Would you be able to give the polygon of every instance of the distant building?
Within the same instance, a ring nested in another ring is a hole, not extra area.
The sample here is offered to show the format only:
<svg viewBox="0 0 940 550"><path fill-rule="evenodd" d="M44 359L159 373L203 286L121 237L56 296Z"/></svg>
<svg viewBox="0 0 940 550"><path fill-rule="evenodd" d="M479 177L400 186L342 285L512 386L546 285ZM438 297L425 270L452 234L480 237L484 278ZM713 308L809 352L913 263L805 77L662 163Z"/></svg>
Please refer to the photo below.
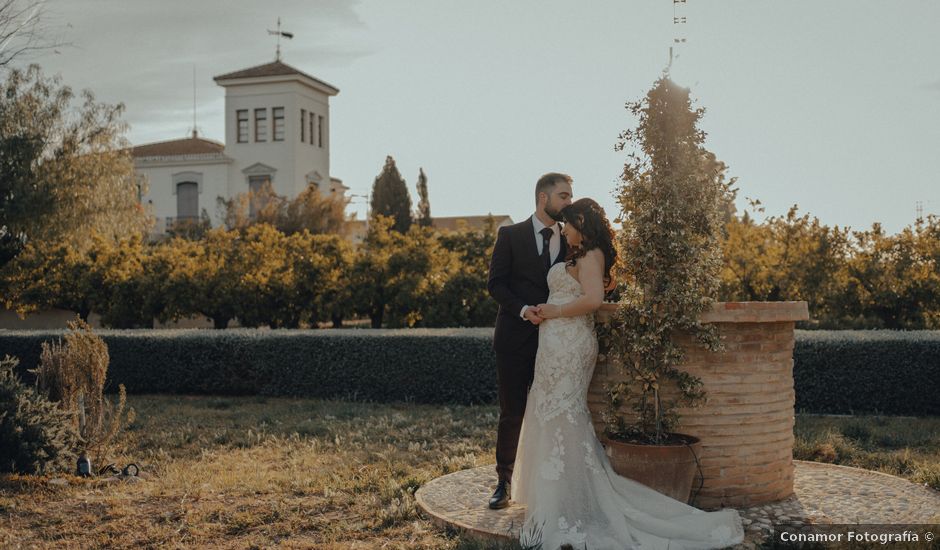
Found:
<svg viewBox="0 0 940 550"><path fill-rule="evenodd" d="M354 244L358 244L364 241L368 230L368 224L367 220L354 219L346 222L345 229L345 235L347 239Z"/></svg>
<svg viewBox="0 0 940 550"><path fill-rule="evenodd" d="M494 230L504 226L512 225L514 223L510 216L506 215L484 215L482 216L465 216L443 217L432 217L432 227L442 231L456 231L462 227L468 230L476 230L481 231L486 228L487 219L492 217L494 224Z"/></svg>
<svg viewBox="0 0 940 550"><path fill-rule="evenodd" d="M486 227L487 219L490 215L477 216L432 217L432 227L440 231L453 231L462 230L483 231ZM368 229L368 224L366 220L351 220L346 223L346 237L355 244L359 244L365 239ZM514 223L509 215L492 215L494 226L494 230Z"/></svg>
<svg viewBox="0 0 940 550"><path fill-rule="evenodd" d="M195 132L188 138L139 145L131 149L138 177L149 180L149 193L140 195L141 203L150 206L158 221L154 233L163 233L177 223L198 219L203 208L209 213L213 226L222 223L217 214L216 197L230 199L241 193L259 189L266 181L270 181L275 193L292 198L312 184L316 185L324 195L344 196L349 187L330 175L329 98L340 93L337 88L279 61L213 77L214 81L225 89L225 144L202 138Z"/></svg>

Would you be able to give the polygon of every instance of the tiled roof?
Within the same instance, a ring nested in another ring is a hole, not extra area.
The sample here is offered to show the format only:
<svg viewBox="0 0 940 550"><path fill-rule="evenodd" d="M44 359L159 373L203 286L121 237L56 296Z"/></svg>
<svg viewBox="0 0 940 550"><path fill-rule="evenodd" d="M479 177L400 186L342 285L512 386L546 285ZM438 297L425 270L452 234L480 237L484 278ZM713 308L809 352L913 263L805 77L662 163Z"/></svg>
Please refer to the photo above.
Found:
<svg viewBox="0 0 940 550"><path fill-rule="evenodd" d="M458 230L458 221L463 220L466 224L467 229L485 229L486 219L491 216L481 215L474 216L435 217L432 217L432 227L441 230ZM492 215L496 227L513 223L509 215Z"/></svg>
<svg viewBox="0 0 940 550"><path fill-rule="evenodd" d="M214 77L215 82L234 79L276 76L295 75L299 75L314 81L319 84L331 90L334 95L340 91L337 88L325 82L286 64L278 60L273 62L233 72L228 73Z"/></svg>
<svg viewBox="0 0 940 550"><path fill-rule="evenodd" d="M224 145L221 143L197 137L186 138L145 144L131 148L131 155L136 158L143 157L157 157L212 154L220 154L224 152Z"/></svg>

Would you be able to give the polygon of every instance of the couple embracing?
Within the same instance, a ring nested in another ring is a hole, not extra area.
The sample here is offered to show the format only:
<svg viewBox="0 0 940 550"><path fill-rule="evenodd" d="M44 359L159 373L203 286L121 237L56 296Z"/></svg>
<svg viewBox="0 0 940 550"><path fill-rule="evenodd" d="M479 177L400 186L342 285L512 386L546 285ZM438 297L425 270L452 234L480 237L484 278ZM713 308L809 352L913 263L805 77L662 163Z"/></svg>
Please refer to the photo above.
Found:
<svg viewBox="0 0 940 550"><path fill-rule="evenodd" d="M542 550L553 550L569 546L578 549L703 549L728 547L743 541L742 520L734 509L704 512L615 473L595 433L586 398L598 349L593 315L603 302L605 291L615 286L610 272L617 258L612 229L601 206L587 197L572 202L572 178L564 173L549 173L540 178L535 187L536 211L528 220L499 229L490 265L488 291L500 305L494 335L500 411L496 450L498 484L488 506L499 510L514 502L528 507L519 540L526 546L541 545Z"/></svg>

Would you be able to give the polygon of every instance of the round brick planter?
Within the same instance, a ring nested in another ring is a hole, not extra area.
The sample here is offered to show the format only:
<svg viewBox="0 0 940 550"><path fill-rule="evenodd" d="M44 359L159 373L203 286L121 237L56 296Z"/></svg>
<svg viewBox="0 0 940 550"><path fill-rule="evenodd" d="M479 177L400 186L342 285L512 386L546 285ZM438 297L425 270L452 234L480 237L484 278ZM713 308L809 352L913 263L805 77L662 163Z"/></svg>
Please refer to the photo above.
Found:
<svg viewBox="0 0 940 550"><path fill-rule="evenodd" d="M792 458L794 414L793 351L795 321L808 319L807 302L720 302L700 318L703 323L717 323L726 351L711 353L687 334L676 337L686 354L681 369L702 379L708 402L696 408L679 408L679 431L701 438L702 447L700 458L704 483L691 504L699 508L746 507L785 499L793 494L794 468ZM607 407L604 385L619 379L620 370L599 356L588 397L596 432L603 435L602 411ZM616 304L605 304L596 317L601 322L617 308ZM630 403L625 403L621 409L622 414L631 415ZM677 394L670 388L664 392L666 399ZM697 475L693 487L698 487L699 479Z"/></svg>

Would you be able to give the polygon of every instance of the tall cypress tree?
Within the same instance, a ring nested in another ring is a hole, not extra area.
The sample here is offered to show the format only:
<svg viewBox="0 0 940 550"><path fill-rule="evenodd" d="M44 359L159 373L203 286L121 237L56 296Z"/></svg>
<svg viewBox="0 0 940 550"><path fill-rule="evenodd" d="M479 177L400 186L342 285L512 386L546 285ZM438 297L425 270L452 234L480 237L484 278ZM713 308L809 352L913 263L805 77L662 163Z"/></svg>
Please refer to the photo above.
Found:
<svg viewBox="0 0 940 550"><path fill-rule="evenodd" d="M412 223L411 212L412 205L410 196L405 182L398 170L393 157L389 155L381 172L374 181L371 198L371 216L381 215L390 216L395 220L391 229L403 233L407 232Z"/></svg>
<svg viewBox="0 0 940 550"><path fill-rule="evenodd" d="M430 227L432 224L428 194L427 182L427 178L422 168L419 168L419 176L417 186L417 190L419 198L416 220L419 225L423 227Z"/></svg>

